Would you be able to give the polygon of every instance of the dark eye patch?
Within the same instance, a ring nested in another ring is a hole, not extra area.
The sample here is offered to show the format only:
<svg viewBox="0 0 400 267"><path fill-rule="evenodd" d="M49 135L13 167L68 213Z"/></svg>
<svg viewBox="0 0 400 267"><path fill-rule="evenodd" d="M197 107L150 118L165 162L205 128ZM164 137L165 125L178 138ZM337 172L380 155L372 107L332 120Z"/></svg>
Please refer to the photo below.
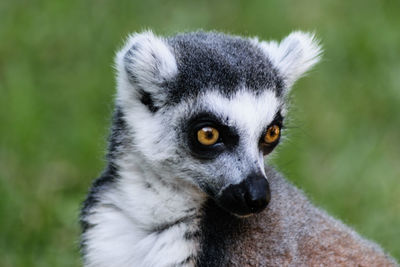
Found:
<svg viewBox="0 0 400 267"><path fill-rule="evenodd" d="M193 155L199 158L204 159L214 159L224 151L228 150L232 150L238 145L239 141L239 137L238 132L234 127L228 126L223 123L221 119L210 113L201 113L196 115L190 119L187 125L187 135L188 145L190 150ZM200 143L197 138L197 132L204 127L211 127L217 129L219 133L219 138L217 142L212 145L206 146Z"/></svg>

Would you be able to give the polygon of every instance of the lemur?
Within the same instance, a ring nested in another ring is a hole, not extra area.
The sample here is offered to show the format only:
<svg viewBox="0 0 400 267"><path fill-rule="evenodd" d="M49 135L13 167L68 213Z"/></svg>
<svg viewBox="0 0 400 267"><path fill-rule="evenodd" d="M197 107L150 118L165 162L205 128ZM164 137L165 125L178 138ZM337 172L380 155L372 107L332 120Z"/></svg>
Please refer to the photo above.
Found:
<svg viewBox="0 0 400 267"><path fill-rule="evenodd" d="M81 240L84 265L93 267L160 266L398 266L396 262L377 245L361 237L351 229L311 204L303 192L295 187L264 161L280 142L288 109L288 94L295 81L318 62L322 48L311 33L293 32L280 42L270 42L213 32L198 32L178 34L171 37L160 37L148 31L131 35L116 56L117 92L105 170L93 184L81 211L82 236Z"/></svg>

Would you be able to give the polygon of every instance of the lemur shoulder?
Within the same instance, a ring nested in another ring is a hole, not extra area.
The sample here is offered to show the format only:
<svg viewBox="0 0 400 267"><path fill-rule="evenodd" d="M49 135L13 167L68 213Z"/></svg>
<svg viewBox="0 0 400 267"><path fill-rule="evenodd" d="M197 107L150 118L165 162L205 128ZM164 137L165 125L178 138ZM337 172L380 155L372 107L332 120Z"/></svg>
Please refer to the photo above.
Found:
<svg viewBox="0 0 400 267"><path fill-rule="evenodd" d="M377 245L363 238L348 227L311 204L302 192L291 184L264 161L279 143L287 113L287 96L294 82L320 60L321 47L310 33L294 32L279 43L274 41L269 42L212 32L199 32L180 34L168 38L158 37L150 31L131 35L116 56L117 84L116 105L109 142L106 170L93 184L81 211L82 239L82 251L85 265L94 267L131 266L398 266L396 262Z"/></svg>

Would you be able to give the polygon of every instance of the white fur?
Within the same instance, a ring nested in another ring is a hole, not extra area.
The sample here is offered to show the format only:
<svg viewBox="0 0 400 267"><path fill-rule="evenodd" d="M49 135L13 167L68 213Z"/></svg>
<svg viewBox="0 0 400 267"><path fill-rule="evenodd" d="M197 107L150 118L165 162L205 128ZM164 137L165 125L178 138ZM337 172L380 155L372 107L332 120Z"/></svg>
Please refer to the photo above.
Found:
<svg viewBox="0 0 400 267"><path fill-rule="evenodd" d="M197 226L197 218L192 218L190 222L177 224L159 233L155 229L167 223L172 223L186 217L196 214L205 197L197 190L184 184L180 184L182 191L177 192L173 187L162 185L159 179L143 161L133 156L129 156L120 165L122 170L119 174L121 178L115 186L102 195L100 202L87 218L95 226L87 230L84 236L87 252L85 256L86 266L106 267L145 266L172 266L184 260L191 255L196 255L198 243L186 240L183 236L187 230L195 230ZM152 188L147 188L145 184L150 184ZM152 190L156 189L157 193Z"/></svg>
<svg viewBox="0 0 400 267"><path fill-rule="evenodd" d="M265 42L267 41L260 41L256 38L252 39L253 43L261 48L271 61L274 66L278 69L279 73L283 76L288 88L292 86L294 82L298 79L310 69L319 61L322 49L318 42L315 38L313 34L297 31L292 33L279 43L275 41Z"/></svg>
<svg viewBox="0 0 400 267"><path fill-rule="evenodd" d="M124 47L117 53L115 60L115 64L117 71L117 85L118 89L117 96L117 101L124 102L132 100L132 95L140 88L151 94L156 104L162 102L164 94L158 92L163 89L157 86L164 81L172 78L178 73L176 60L170 48L163 38L156 36L150 31L130 35L125 43ZM137 84L132 84L129 80L126 68L136 75L137 79ZM127 63L125 60L127 53L134 45L136 48L131 59L132 63Z"/></svg>

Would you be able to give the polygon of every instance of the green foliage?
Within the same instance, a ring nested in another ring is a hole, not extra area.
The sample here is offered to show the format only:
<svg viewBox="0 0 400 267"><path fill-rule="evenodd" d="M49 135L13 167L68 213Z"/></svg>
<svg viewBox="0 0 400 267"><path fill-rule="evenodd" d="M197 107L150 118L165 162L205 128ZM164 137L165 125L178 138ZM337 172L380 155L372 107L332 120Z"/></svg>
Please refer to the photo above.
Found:
<svg viewBox="0 0 400 267"><path fill-rule="evenodd" d="M280 39L294 29L315 31L323 44L325 51L323 60L311 75L297 83L294 88L292 115L295 119L290 123L288 139L272 162L296 184L305 190L313 201L344 221L366 236L380 243L396 257L400 259L400 88L400 33L400 2L392 0L312 1L277 0L265 1L224 0L220 1L113 1L99 0L93 1L7 0L0 3L0 266L80 266L78 217L79 207L93 178L99 174L104 164L103 158L114 92L114 71L112 66L114 53L128 33L150 28L161 35L201 28L207 30L213 29L250 36L257 35L264 39Z"/></svg>

